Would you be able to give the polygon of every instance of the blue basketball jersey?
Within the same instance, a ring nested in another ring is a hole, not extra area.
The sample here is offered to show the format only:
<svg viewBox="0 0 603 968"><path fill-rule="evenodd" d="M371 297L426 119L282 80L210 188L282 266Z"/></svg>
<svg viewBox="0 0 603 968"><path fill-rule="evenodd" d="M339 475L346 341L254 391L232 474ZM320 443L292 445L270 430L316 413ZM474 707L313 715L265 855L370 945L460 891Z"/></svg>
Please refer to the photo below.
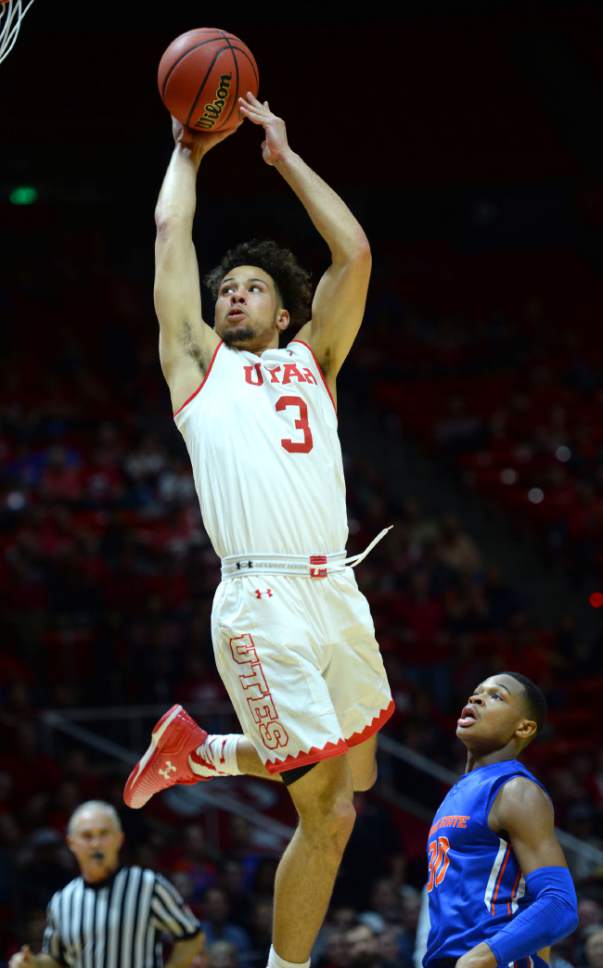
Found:
<svg viewBox="0 0 603 968"><path fill-rule="evenodd" d="M492 831L488 825L488 816L497 794L503 785L514 777L525 777L544 789L543 785L517 760L507 760L475 769L461 777L448 793L435 815L428 837L428 891L430 927L424 967L440 959L458 958L479 943L487 940L530 903L521 869L509 843ZM515 964L519 968L530 968L534 965L546 966L546 962L535 953Z"/></svg>

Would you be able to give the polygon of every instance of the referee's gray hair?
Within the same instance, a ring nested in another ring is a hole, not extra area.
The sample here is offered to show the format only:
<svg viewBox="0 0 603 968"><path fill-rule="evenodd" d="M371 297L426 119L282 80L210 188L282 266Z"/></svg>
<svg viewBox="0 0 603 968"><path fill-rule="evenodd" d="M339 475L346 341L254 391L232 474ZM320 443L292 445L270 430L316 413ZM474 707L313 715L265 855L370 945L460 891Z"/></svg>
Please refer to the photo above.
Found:
<svg viewBox="0 0 603 968"><path fill-rule="evenodd" d="M68 835L72 835L77 821L82 813L91 809L101 809L110 816L114 823L117 830L122 831L122 826L120 818L117 812L113 806L106 802L98 800L89 800L78 806L69 819L67 830Z"/></svg>

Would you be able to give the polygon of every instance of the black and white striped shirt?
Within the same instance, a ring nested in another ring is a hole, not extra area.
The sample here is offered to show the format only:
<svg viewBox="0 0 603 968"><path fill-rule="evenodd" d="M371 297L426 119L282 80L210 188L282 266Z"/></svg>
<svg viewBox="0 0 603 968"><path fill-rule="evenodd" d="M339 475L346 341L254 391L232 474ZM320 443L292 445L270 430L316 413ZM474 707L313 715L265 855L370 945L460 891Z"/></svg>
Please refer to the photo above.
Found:
<svg viewBox="0 0 603 968"><path fill-rule="evenodd" d="M190 938L201 932L200 924L174 887L160 873L134 866L121 868L111 877L95 886L88 884L80 877L73 880L64 888L54 894L49 904L42 951L69 968L160 968L163 962L161 937L167 933L176 941Z"/></svg>

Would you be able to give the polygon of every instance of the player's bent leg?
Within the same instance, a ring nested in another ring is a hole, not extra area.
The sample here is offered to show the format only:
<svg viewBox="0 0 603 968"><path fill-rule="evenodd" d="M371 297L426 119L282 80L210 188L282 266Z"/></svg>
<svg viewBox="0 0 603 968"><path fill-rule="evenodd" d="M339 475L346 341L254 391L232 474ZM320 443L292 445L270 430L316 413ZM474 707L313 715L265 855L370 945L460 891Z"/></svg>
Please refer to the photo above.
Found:
<svg viewBox="0 0 603 968"><path fill-rule="evenodd" d="M245 774L281 783L281 777L267 771L252 742L244 734L209 735L180 705L174 705L160 719L153 728L150 745L129 776L124 789L123 797L126 804L135 809L142 808L154 794L177 784L192 784L220 776Z"/></svg>
<svg viewBox="0 0 603 968"><path fill-rule="evenodd" d="M271 774L264 765L253 743L246 736L240 735L237 745L237 761L240 773L260 778L278 782L282 782L282 776L278 774Z"/></svg>
<svg viewBox="0 0 603 968"><path fill-rule="evenodd" d="M353 747L348 751L347 756L351 771L354 791L359 792L367 791L374 786L378 775L376 758L377 746L377 733L361 743Z"/></svg>
<svg viewBox="0 0 603 968"><path fill-rule="evenodd" d="M299 817L298 827L279 864L275 881L273 947L278 957L295 964L303 964L308 961L316 937L325 917L338 870L355 821L352 775L346 754L321 761L287 787Z"/></svg>

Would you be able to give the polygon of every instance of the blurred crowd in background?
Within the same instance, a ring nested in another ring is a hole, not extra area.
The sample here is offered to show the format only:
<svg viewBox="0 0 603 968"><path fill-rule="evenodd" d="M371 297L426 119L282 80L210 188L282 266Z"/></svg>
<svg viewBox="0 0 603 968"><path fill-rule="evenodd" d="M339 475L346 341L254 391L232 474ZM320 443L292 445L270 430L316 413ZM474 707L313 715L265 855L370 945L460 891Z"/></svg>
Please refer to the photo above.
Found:
<svg viewBox="0 0 603 968"><path fill-rule="evenodd" d="M0 671L2 751L0 755L0 910L5 958L21 940L38 943L50 894L74 874L63 839L67 818L81 800L96 796L114 803L124 820L128 859L166 871L204 922L214 968L261 965L269 943L272 882L278 849L240 817L188 819L160 798L143 815L124 810L120 799L126 768L70 739L54 747L41 727L42 711L184 703L197 709L228 702L213 663L208 620L220 568L203 528L186 452L172 420L157 361L155 321L140 278L116 264L102 234L81 227L59 238L52 261L13 265L11 288L0 291L3 315L15 321L6 336L1 385L0 583L5 624ZM602 637L581 638L570 609L556 624L535 621L531 589L518 585L461 520L410 491L402 466L399 479L369 457L354 418L367 408L391 445L404 438L427 458L442 488L460 485L478 502L486 500L508 515L509 527L534 534L545 573L552 563L566 575L568 592L586 595L600 577L603 516L602 354L591 349L596 317L573 315L571 329L558 323L567 308L521 286L488 313L478 298L490 285L484 268L480 291L470 287L462 264L450 263L437 298L420 302L422 262L401 260L395 288L377 271L363 334L341 377L341 418L348 489L351 552L359 550L386 524L395 527L358 570L358 582L369 598L397 706L387 734L443 766L462 771L462 750L454 735L455 716L475 684L492 672L515 668L541 684L550 704L549 726L526 760L549 786L561 827L594 846L603 846L603 756L596 700L603 684ZM376 795L359 797L359 819L314 960L322 967L412 965L424 869L425 822ZM577 854L571 860L581 899L581 928L556 954L578 968L603 966L603 868ZM401 764L388 780L403 793L408 779ZM85 285L80 287L79 252L89 260ZM285 800L274 811L292 823ZM462 311L462 292L474 297Z"/></svg>
<svg viewBox="0 0 603 968"><path fill-rule="evenodd" d="M524 758L553 795L558 826L591 850L567 849L579 896L580 928L554 950L553 968L603 968L603 729L598 709L603 687L603 372L602 313L603 160L598 132L603 77L599 3L441 4L423 1L396 6L403 25L321 5L319 21L264 4L232 26L258 55L263 91L286 120L292 144L349 202L372 240L374 267L365 323L337 383L352 553L360 552L383 526L395 526L357 570L358 583L369 599L397 707L384 734L453 775L463 771L463 750L455 737L456 717L475 685L490 673L517 669L541 685L550 707L548 726ZM274 870L284 842L273 821L293 825L291 805L278 785L231 778L155 797L143 811L125 810L122 785L158 714L178 700L213 731L237 729L213 661L208 621L220 567L203 528L185 447L174 425L159 366L152 289L153 205L170 148L167 118L152 83L165 42L199 21L198 5L180 0L128 29L125 7L118 28L76 4L35 5L3 70L7 118L0 203L5 239L0 286L0 605L4 619L0 665L0 965L25 941L38 951L50 896L76 873L63 839L68 816L84 799L101 798L117 807L126 833L123 861L155 867L168 875L205 925L209 968L263 968L269 944ZM358 818L313 960L317 968L419 968L421 937L417 937L429 820L447 784L406 761L382 754L380 786L356 799ZM252 235L273 237L294 250L318 279L328 255L278 175L260 161L258 132L244 128L203 162L197 247L203 272L218 262L226 248ZM37 205L9 205L9 190L29 178L40 188ZM336 63L351 95L330 102L334 85ZM240 809L232 813L214 804L227 790Z"/></svg>

